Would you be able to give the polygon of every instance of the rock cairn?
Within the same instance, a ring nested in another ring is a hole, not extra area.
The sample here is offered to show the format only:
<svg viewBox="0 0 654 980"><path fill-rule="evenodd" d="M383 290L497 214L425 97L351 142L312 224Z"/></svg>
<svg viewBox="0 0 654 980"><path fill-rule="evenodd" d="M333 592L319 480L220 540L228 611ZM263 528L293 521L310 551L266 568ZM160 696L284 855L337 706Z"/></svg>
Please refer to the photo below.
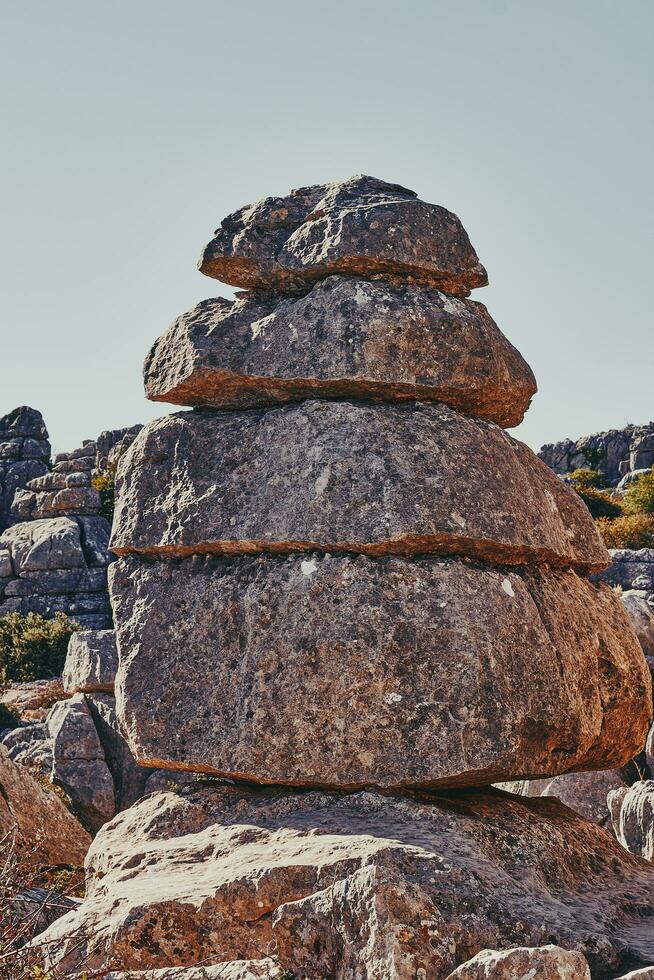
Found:
<svg viewBox="0 0 654 980"><path fill-rule="evenodd" d="M145 363L148 396L193 407L145 426L119 464L110 579L119 655L116 684L119 719L139 764L198 770L234 781L145 798L101 830L87 860L87 900L41 937L57 965L150 969L253 958L274 947L282 968L301 978L442 978L485 947L561 945L585 953L594 976L617 975L620 966L651 962L650 896L654 869L553 799L523 799L481 786L492 782L624 765L644 744L651 713L651 685L642 652L616 594L587 577L608 565L609 557L582 502L532 453L503 430L521 419L536 388L531 371L469 291L487 277L457 217L396 185L362 176L266 199L227 217L202 256L202 272L248 290L233 301L209 300L179 318L155 344Z"/></svg>
<svg viewBox="0 0 654 980"><path fill-rule="evenodd" d="M49 469L50 449L47 430L41 413L34 409L23 406L0 418L0 534L12 521L11 508L15 493L25 488L31 480L46 475Z"/></svg>

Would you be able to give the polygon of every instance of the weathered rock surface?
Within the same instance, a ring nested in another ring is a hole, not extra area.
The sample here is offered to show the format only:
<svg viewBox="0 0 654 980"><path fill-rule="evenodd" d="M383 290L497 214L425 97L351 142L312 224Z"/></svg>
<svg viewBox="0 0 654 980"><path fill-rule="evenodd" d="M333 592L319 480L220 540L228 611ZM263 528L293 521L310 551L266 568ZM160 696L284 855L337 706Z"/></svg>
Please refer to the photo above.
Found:
<svg viewBox="0 0 654 980"><path fill-rule="evenodd" d="M106 588L106 571L110 558L107 548L110 528L107 521L100 517L59 518L31 521L14 525L0 535L0 615L17 612L23 615L33 612L49 617L60 611L71 617L82 626L89 628L105 628L111 625L111 615Z"/></svg>
<svg viewBox="0 0 654 980"><path fill-rule="evenodd" d="M457 968L450 976L449 980L590 980L591 976L587 961L581 953L552 945L540 947L519 947L501 951L489 949L483 950L466 963Z"/></svg>
<svg viewBox="0 0 654 980"><path fill-rule="evenodd" d="M103 980L284 980L282 972L276 963L270 958L254 960L241 960L226 962L216 965L205 965L197 967L176 967L134 972L112 971L104 975Z"/></svg>
<svg viewBox="0 0 654 980"><path fill-rule="evenodd" d="M527 780L503 783L500 787L506 791L529 797L555 797L585 818L603 826L611 821L607 798L608 792L621 789L626 786L619 769L613 770L569 773L541 780Z"/></svg>
<svg viewBox="0 0 654 980"><path fill-rule="evenodd" d="M610 566L598 574L598 578L613 586L619 586L625 591L633 589L650 593L654 592L654 549L648 548L639 550L621 549L613 549L609 552L612 562Z"/></svg>
<svg viewBox="0 0 654 980"><path fill-rule="evenodd" d="M482 304L454 298L429 287L363 281L339 276L320 281L305 297L285 299L250 293L231 302L221 297L206 300L177 319L151 349L144 367L145 391L151 400L187 405L226 408L249 408L309 398L352 398L397 401L416 398L445 402L464 414L485 418L505 427L519 425L537 388L532 371L515 348L506 340Z"/></svg>
<svg viewBox="0 0 654 980"><path fill-rule="evenodd" d="M111 544L113 552L171 556L205 553L243 554L263 551L334 550L372 554L453 553L509 564L544 561L585 571L605 566L610 559L584 503L524 446L495 425L462 417L446 406L417 403L402 405L309 401L276 409L217 413L208 409L174 414L146 425L124 457L117 476L117 500Z"/></svg>
<svg viewBox="0 0 654 980"><path fill-rule="evenodd" d="M90 830L95 831L114 815L116 809L113 779L105 758L103 747L87 702L83 695L77 695L67 700L59 702L50 711L47 721L48 731L52 741L53 759L52 780L68 794L80 818Z"/></svg>
<svg viewBox="0 0 654 980"><path fill-rule="evenodd" d="M31 724L25 724L13 729L6 730L0 734L0 741L7 750L12 761L28 767L45 778L49 778L52 768L53 758L49 735L45 722L36 722Z"/></svg>
<svg viewBox="0 0 654 980"><path fill-rule="evenodd" d="M62 680L65 691L70 694L82 692L103 692L113 693L118 660L114 630L93 630L74 633L69 642Z"/></svg>
<svg viewBox="0 0 654 980"><path fill-rule="evenodd" d="M22 859L34 864L82 864L90 842L90 837L54 794L41 787L25 770L12 762L5 747L0 745L0 838L6 841L14 835L17 851Z"/></svg>
<svg viewBox="0 0 654 980"><path fill-rule="evenodd" d="M644 654L654 671L654 610L647 600L645 591L629 590L621 594L620 598L629 616L633 628L641 644Z"/></svg>
<svg viewBox="0 0 654 980"><path fill-rule="evenodd" d="M177 562L150 562L131 557L113 564L110 579L120 657L117 685L119 714L135 758L142 764L204 770L266 782L339 786L471 785L525 777L542 777L576 769L606 769L624 764L643 747L651 715L651 685L646 663L619 600L609 588L593 585L572 573L539 568L503 570L447 559L376 558L314 555L228 558L199 557Z"/></svg>
<svg viewBox="0 0 654 980"><path fill-rule="evenodd" d="M305 978L409 980L421 976L439 980L483 949L552 943L584 953L597 977L652 960L651 906L654 866L629 854L608 834L551 799L526 800L491 790L416 798L260 791L227 786L149 796L104 827L93 843L87 862L87 897L80 908L59 920L33 944L47 946L60 969L72 969L83 961L90 968L147 969L260 956L273 943L281 967Z"/></svg>
<svg viewBox="0 0 654 980"><path fill-rule="evenodd" d="M608 803L616 836L626 849L650 861L654 861L654 780L645 780L633 784L631 787L617 790L609 794Z"/></svg>
<svg viewBox="0 0 654 980"><path fill-rule="evenodd" d="M17 714L21 720L32 722L44 721L47 714L52 705L64 697L64 692L61 678L55 677L41 680L22 682L15 682L5 691L0 696L0 701Z"/></svg>
<svg viewBox="0 0 654 980"><path fill-rule="evenodd" d="M470 289L488 284L487 276L458 217L440 206L422 202L412 190L367 176L356 176L347 180L297 189L284 197L270 197L243 208L224 219L213 240L206 246L199 267L204 274L247 289L271 289L284 293L305 292L312 282L337 274L364 277L380 276L427 284L456 295L468 296Z"/></svg>
<svg viewBox="0 0 654 980"><path fill-rule="evenodd" d="M560 442L543 446L539 453L540 458L556 472L563 475L579 468L589 468L598 469L608 484L617 485L622 477L639 469L649 469L654 463L654 421L641 426L628 425L624 429L612 430L582 437L575 441L567 439Z"/></svg>
<svg viewBox="0 0 654 980"><path fill-rule="evenodd" d="M120 731L116 716L114 696L104 693L78 694L55 705L48 716L47 725L52 744L52 779L65 790L84 824L94 831L121 810L132 805L143 794L150 771L137 765Z"/></svg>
<svg viewBox="0 0 654 980"><path fill-rule="evenodd" d="M10 512L13 499L16 492L26 487L30 480L47 473L50 454L50 444L48 440L48 433L41 413L29 407L21 407L0 418L0 534L11 522Z"/></svg>

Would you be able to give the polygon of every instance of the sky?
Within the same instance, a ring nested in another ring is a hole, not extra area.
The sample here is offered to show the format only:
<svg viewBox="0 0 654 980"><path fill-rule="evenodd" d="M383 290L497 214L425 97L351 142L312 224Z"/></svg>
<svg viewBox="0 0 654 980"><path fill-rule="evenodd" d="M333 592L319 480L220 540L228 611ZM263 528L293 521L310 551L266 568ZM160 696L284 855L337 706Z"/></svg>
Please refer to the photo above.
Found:
<svg viewBox="0 0 654 980"><path fill-rule="evenodd" d="M654 335L648 286L653 258L654 92L654 4L649 0L452 0L224 2L220 0L0 0L0 415L24 403L43 412L55 450L71 449L101 431L147 421L168 409L144 400L140 367L151 344L176 316L204 298L233 291L196 271L199 254L224 216L246 203L296 187L366 173L403 185L459 214L490 277L490 286L474 293L529 361L540 389L517 435L536 450L542 443L654 419Z"/></svg>

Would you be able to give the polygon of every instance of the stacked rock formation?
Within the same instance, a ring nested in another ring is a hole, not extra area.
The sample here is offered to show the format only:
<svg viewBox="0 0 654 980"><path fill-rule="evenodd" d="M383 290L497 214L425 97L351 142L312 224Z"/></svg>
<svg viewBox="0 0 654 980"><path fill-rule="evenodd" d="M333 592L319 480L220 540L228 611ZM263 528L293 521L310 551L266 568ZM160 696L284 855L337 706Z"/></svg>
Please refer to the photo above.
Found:
<svg viewBox="0 0 654 980"><path fill-rule="evenodd" d="M23 406L0 418L0 533L13 521L10 512L15 493L25 488L32 479L42 477L48 472L50 455L50 444L48 440L48 433L41 413L31 408Z"/></svg>
<svg viewBox="0 0 654 980"><path fill-rule="evenodd" d="M536 388L530 369L469 291L487 277L457 217L399 186L363 176L264 200L227 217L201 259L202 272L248 290L234 301L208 300L178 319L154 346L145 363L148 396L193 407L145 426L119 464L110 583L118 641L117 706L131 749L140 765L199 770L237 782L143 800L99 833L89 860L87 901L43 935L65 969L73 969L82 952L89 967L153 968L254 957L276 945L280 965L300 977L444 977L482 948L552 943L584 951L596 976L624 965L652 962L647 919L654 869L553 800L530 800L478 788L495 781L619 767L643 746L651 714L650 674L622 606L610 588L588 580L610 560L584 504L535 455L503 430L520 421Z"/></svg>
<svg viewBox="0 0 654 980"><path fill-rule="evenodd" d="M51 471L42 460L36 469L27 459L15 464L7 488L11 487L13 500L9 514L10 527L0 536L0 616L12 612L23 614L34 612L49 617L60 611L69 615L85 628L102 630L112 624L107 589L109 523L101 513L101 495L92 485L92 475L115 463L141 427L103 432L97 440L86 440L80 448L56 455ZM40 431L44 437L40 441L24 435L13 441L21 445L13 451L34 454L39 450L43 458L49 458L50 449L41 416L30 409L19 409L10 416L13 431ZM31 476L18 485L16 469L19 464L21 477Z"/></svg>

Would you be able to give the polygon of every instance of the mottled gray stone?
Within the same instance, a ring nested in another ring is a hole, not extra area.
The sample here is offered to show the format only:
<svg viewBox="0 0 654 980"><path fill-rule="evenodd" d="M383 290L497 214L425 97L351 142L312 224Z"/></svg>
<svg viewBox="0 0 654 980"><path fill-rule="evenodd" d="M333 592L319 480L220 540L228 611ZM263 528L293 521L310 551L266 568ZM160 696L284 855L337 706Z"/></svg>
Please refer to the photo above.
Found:
<svg viewBox="0 0 654 980"><path fill-rule="evenodd" d="M607 796L610 791L622 788L625 784L620 770L612 770L568 773L545 779L518 781L499 784L501 788L511 792L530 797L546 796L555 797L585 818L603 826L609 823L610 819Z"/></svg>
<svg viewBox="0 0 654 980"><path fill-rule="evenodd" d="M81 631L73 634L69 642L63 674L64 691L71 693L103 691L113 693L118 660L114 630L100 630L98 631Z"/></svg>
<svg viewBox="0 0 654 980"><path fill-rule="evenodd" d="M48 964L63 974L83 965L88 969L155 969L197 962L224 962L274 949L281 967L297 977L376 980L441 980L491 942L497 949L555 943L585 955L595 976L606 977L651 960L651 898L654 887L654 866L627 853L609 834L550 799L525 800L489 790L413 798L359 794L297 793L220 786L148 796L103 827L87 855L87 897L78 910L53 925L41 938L41 948L49 949Z"/></svg>
<svg viewBox="0 0 654 980"><path fill-rule="evenodd" d="M0 418L0 533L11 522L10 511L15 492L24 488L32 479L47 473L50 450L47 430L40 412L27 407L21 407Z"/></svg>
<svg viewBox="0 0 654 980"><path fill-rule="evenodd" d="M654 611L647 600L647 594L643 591L629 590L621 593L620 598L629 616L633 628L640 642L647 660L654 673Z"/></svg>
<svg viewBox="0 0 654 980"><path fill-rule="evenodd" d="M608 798L608 803L616 836L623 846L632 853L642 857L649 861L654 861L654 780L643 780L635 783L630 787L611 792Z"/></svg>
<svg viewBox="0 0 654 980"><path fill-rule="evenodd" d="M317 284L307 296L282 300L250 293L231 302L221 297L206 300L176 320L150 351L143 370L148 398L185 405L242 408L263 406L314 397L375 399L393 402L416 398L445 402L463 413L487 419L506 427L519 424L537 387L532 373L516 349L504 337L482 304L454 298L429 287L371 282L343 277L331 277Z"/></svg>
<svg viewBox="0 0 654 980"><path fill-rule="evenodd" d="M57 490L47 491L22 490L15 495L12 507L12 518L16 521L36 520L60 516L97 515L100 509L101 501L99 491L89 486L71 486Z"/></svg>
<svg viewBox="0 0 654 980"><path fill-rule="evenodd" d="M654 590L654 549L648 548L639 550L619 549L610 549L611 565L596 575L596 579L604 581L611 586L618 586L625 591L635 589L649 592Z"/></svg>
<svg viewBox="0 0 654 980"><path fill-rule="evenodd" d="M80 694L54 705L47 717L47 726L52 741L53 757L52 780L64 789L69 796L80 819L90 830L95 831L116 813L115 789L112 775L105 759L104 750L85 696Z"/></svg>
<svg viewBox="0 0 654 980"><path fill-rule="evenodd" d="M87 694L85 698L101 743L105 761L113 779L116 807L117 811L130 806L143 795L147 779L151 771L138 766L120 730L115 708L115 697L105 693Z"/></svg>
<svg viewBox="0 0 654 980"><path fill-rule="evenodd" d="M271 409L236 412L197 411L174 414L146 425L123 459L116 480L117 497L111 544L113 552L173 556L203 553L243 554L263 551L336 550L376 555L425 553L460 554L508 564L539 561L586 570L603 567L610 558L583 502L525 447L494 424L465 418L446 406L421 403L398 405L315 401Z"/></svg>
<svg viewBox="0 0 654 980"><path fill-rule="evenodd" d="M585 957L578 951L565 949L551 944L543 947L518 947L506 950L485 949L457 968L447 980L591 980L591 974Z"/></svg>
<svg viewBox="0 0 654 980"><path fill-rule="evenodd" d="M394 277L429 284L450 293L466 296L472 288L488 284L487 276L458 217L441 207L420 201L414 191L367 176L356 176L347 180L297 189L284 197L267 198L243 208L224 219L213 240L205 247L199 270L210 276L247 289L270 289L290 293L306 290L312 282L335 274Z"/></svg>
<svg viewBox="0 0 654 980"><path fill-rule="evenodd" d="M557 443L544 445L539 452L540 458L559 474L565 474L579 468L591 468L599 470L606 482L614 486L622 482L621 478L643 467L651 467L654 460L654 421L642 426L628 425L623 429L610 430L585 436L575 441L567 439Z"/></svg>
<svg viewBox="0 0 654 980"><path fill-rule="evenodd" d="M642 652L615 593L568 573L539 568L508 571L451 560L313 555L246 558L196 558L173 562L150 562L131 557L113 564L110 579L120 660L116 683L119 716L135 758L143 765L208 771L263 782L341 787L380 786L474 785L523 777L537 778L577 769L613 768L627 762L644 744L651 714L651 683Z"/></svg>

